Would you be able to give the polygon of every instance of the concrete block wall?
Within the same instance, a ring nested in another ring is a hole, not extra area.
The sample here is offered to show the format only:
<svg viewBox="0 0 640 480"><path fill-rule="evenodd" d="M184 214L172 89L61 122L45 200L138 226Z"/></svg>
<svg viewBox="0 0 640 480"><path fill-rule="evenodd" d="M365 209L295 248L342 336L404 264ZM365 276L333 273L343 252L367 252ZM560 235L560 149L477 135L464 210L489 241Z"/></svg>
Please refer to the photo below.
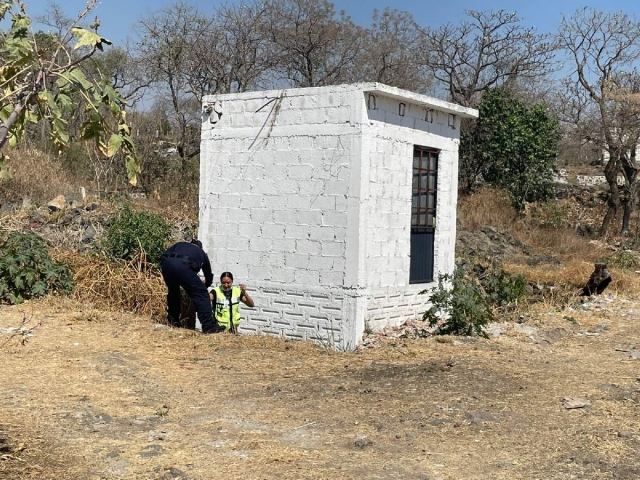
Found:
<svg viewBox="0 0 640 480"><path fill-rule="evenodd" d="M369 192L365 216L367 277L366 324L375 330L390 325L398 325L407 320L419 318L429 306L429 297L419 293L436 285L432 284L409 284L411 217L413 152L416 145L440 150L438 172L434 272L435 282L439 273L452 273L455 263L455 251L457 187L459 118L450 123L449 113L433 112L428 117L424 107L405 102L403 116L399 115L401 100L376 95L375 109L368 108L366 112L368 120L363 129L363 145L369 150L364 153L370 160L368 166ZM365 93L368 106L374 105Z"/></svg>
<svg viewBox="0 0 640 480"><path fill-rule="evenodd" d="M336 87L329 94L323 89L288 90L214 97L222 113L216 123L203 121L200 196L200 237L211 258L215 272L232 271L237 282L248 282L258 307L242 310L245 318L241 331L270 333L325 342L345 344L343 329L354 330L342 315L344 301L358 303L353 297L343 293L347 263L346 251L352 164L360 158L360 129L350 121L359 116L352 111L355 93L352 88Z"/></svg>
<svg viewBox="0 0 640 480"><path fill-rule="evenodd" d="M233 272L237 283L247 282L257 305L254 309L243 308L242 332L265 333L312 340L344 348L353 348L361 338L366 323L377 329L423 313L429 296L418 294L426 285L409 285L409 270L412 157L414 144L440 149L436 251L436 271L449 272L453 269L459 119L453 114L423 107L425 97L417 96L385 87L392 95L377 94L372 109L368 90L379 84L358 84L329 87L222 95L205 98L201 150L200 210L200 237L211 258L215 274L227 270ZM398 96L404 104L400 112Z"/></svg>

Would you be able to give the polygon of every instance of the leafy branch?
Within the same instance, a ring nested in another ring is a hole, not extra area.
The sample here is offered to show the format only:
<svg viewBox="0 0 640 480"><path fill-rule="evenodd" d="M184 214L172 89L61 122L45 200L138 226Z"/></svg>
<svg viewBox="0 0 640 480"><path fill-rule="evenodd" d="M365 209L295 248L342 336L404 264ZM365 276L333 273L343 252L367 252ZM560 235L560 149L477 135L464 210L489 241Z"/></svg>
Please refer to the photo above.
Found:
<svg viewBox="0 0 640 480"><path fill-rule="evenodd" d="M110 158L120 152L123 156L129 180L135 185L140 168L125 112L126 102L102 75L88 79L81 68L82 64L111 42L97 33L98 22L94 23L96 31L87 30L77 25L95 5L97 1L89 1L86 8L77 18L61 38L56 38L57 47L49 52L39 46L24 4L21 0L0 1L0 22L10 15L11 27L0 36L0 84L3 90L0 102L0 152L8 144L14 148L22 136L27 124L45 121L50 125L50 138L60 153L69 146L69 135L66 121L74 106L73 98L80 98L87 119L81 126L81 139L94 141L102 154ZM73 45L71 51L64 44L69 40ZM4 161L4 153L0 153L0 164Z"/></svg>

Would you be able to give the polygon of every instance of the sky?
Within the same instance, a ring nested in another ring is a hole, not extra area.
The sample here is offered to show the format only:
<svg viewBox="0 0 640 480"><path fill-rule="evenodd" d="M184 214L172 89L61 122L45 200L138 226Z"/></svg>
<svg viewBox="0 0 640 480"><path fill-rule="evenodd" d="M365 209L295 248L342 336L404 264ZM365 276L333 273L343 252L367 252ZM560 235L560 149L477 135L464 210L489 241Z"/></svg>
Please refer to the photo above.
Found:
<svg viewBox="0 0 640 480"><path fill-rule="evenodd" d="M432 0L333 0L336 10L344 10L357 24L365 26L370 23L372 10L376 8L381 10L389 6L396 9L411 12L419 25L424 26L437 27L448 22L457 23L463 18L465 9L484 10L505 10L511 12L517 12L525 26L534 26L539 33L556 32L563 14L569 15L579 8L587 6L604 11L623 11L640 19L640 2L636 0L593 0L587 3L583 1L568 0L444 0L439 2ZM174 0L101 0L90 17L91 21L96 14L100 18L101 26L99 32L117 46L123 46L127 38L133 38L136 21L145 16L150 12L175 3ZM56 2L71 18L86 7L86 0L60 0ZM42 14L51 0L25 0L29 14L33 17ZM224 3L217 0L184 0L188 3L195 5L203 13L211 13L217 4ZM240 3L240 0L228 0L228 3Z"/></svg>

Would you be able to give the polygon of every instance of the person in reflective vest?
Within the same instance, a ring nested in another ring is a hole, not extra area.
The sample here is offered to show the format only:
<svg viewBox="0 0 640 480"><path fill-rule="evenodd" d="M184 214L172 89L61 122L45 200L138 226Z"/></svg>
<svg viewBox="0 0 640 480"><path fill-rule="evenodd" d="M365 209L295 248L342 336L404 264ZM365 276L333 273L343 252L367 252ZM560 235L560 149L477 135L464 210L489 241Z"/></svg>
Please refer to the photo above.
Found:
<svg viewBox="0 0 640 480"><path fill-rule="evenodd" d="M220 277L220 286L213 288L210 292L210 297L214 311L214 315L217 325L217 329L237 333L237 326L239 325L241 318L239 310L240 301L249 307L254 307L254 301L246 291L246 285L241 283L238 287L233 285L233 275L229 272L223 272Z"/></svg>

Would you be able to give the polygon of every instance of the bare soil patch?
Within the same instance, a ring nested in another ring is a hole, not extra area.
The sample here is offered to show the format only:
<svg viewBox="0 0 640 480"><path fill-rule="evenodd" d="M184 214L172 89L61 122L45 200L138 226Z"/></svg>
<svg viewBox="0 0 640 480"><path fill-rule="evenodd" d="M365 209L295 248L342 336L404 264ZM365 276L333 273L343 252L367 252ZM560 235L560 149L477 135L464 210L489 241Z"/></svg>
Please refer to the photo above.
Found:
<svg viewBox="0 0 640 480"><path fill-rule="evenodd" d="M640 304L621 298L601 299L576 310L532 312L525 325L535 330L503 324L504 333L490 339L440 338L413 340L397 338L354 353L338 353L307 343L264 337L203 336L187 331L155 325L147 317L107 313L67 301L45 300L0 310L0 344L25 316L42 323L23 346L16 337L0 350L0 479L280 479L631 479L640 478L640 420L638 416L640 360L633 359L633 346L640 346ZM562 406L563 397L586 398L592 406L569 410Z"/></svg>

